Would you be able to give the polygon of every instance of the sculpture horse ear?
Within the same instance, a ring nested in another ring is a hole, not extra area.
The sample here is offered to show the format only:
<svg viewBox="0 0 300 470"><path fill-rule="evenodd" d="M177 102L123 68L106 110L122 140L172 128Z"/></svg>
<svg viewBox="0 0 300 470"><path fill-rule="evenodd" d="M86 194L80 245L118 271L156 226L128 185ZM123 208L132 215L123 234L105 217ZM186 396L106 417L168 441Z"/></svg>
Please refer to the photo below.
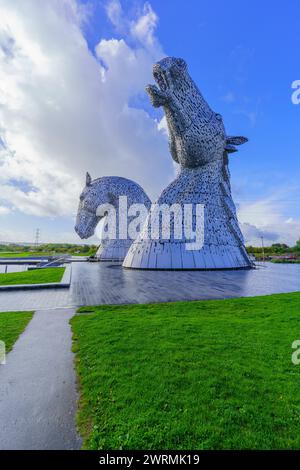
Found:
<svg viewBox="0 0 300 470"><path fill-rule="evenodd" d="M92 179L89 173L87 171L86 176L86 186L90 186L92 181Z"/></svg>

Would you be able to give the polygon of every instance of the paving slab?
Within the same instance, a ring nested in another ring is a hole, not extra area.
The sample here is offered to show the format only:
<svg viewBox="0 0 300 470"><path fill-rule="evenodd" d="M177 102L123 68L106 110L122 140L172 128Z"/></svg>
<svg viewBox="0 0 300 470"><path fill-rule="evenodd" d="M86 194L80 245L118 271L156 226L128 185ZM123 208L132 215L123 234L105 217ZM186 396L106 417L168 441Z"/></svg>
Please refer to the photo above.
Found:
<svg viewBox="0 0 300 470"><path fill-rule="evenodd" d="M82 441L76 431L75 418L78 398L76 388L76 378L74 368L74 356L71 350L72 341L69 320L75 313L75 309L37 310L24 332L16 342L13 349L7 356L6 364L0 366L0 449L41 450L79 449Z"/></svg>

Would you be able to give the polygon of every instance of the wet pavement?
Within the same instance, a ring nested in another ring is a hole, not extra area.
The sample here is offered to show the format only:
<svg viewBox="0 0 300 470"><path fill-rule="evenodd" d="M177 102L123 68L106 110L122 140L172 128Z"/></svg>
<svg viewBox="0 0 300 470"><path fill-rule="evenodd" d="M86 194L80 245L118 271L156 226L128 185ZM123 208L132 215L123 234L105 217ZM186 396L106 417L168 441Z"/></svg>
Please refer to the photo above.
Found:
<svg viewBox="0 0 300 470"><path fill-rule="evenodd" d="M36 312L26 329L15 344L13 350L7 355L6 364L0 366L0 449L21 450L30 450L79 449L81 445L81 440L76 431L75 420L77 405L76 379L73 364L73 354L71 350L71 332L68 320L74 315L75 310L44 310Z"/></svg>
<svg viewBox="0 0 300 470"><path fill-rule="evenodd" d="M85 305L162 302L184 300L218 299L234 297L264 295L285 292L300 291L300 264L282 264L266 263L253 270L213 271L147 271L123 269L119 264L107 262L95 263L81 262L72 264L72 281L70 289L41 289L37 291L30 291L0 292L0 311L29 310L74 307Z"/></svg>

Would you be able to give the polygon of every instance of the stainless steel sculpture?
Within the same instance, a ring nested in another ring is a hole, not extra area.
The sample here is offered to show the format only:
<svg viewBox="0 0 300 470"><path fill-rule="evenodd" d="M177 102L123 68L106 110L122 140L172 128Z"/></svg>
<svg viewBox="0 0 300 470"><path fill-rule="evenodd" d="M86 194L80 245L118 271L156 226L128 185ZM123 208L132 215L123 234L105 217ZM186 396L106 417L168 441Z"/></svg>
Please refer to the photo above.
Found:
<svg viewBox="0 0 300 470"><path fill-rule="evenodd" d="M162 193L157 202L159 205L186 204L204 204L204 243L202 248L191 251L186 249L186 239L177 240L172 230L169 239L153 240L149 238L149 224L145 224L145 228L131 246L122 265L128 268L151 269L231 269L252 267L245 248L243 237L238 224L235 206L231 196L230 177L228 165L228 154L236 151L236 146L248 141L245 137L227 137L221 115L214 112L209 106L188 73L185 60L168 57L154 64L153 71L154 78L158 85L148 85L146 89L154 107L163 106L169 130L169 146L172 157L180 166L180 174ZM151 220L152 207L148 219ZM173 215L170 223L174 223Z"/></svg>
<svg viewBox="0 0 300 470"><path fill-rule="evenodd" d="M104 261L109 260L123 260L132 242L130 239L121 239L119 232L119 206L120 196L127 196L127 201L129 206L136 203L143 204L149 210L151 204L150 200L142 188L136 183L128 179L120 177L103 177L93 180L87 172L86 179L86 184L81 194L78 210L75 229L76 233L83 239L87 239L94 235L96 227L103 216L97 215L98 206L110 204L116 209L116 235L115 239L106 239L102 240L97 252L96 257L100 260Z"/></svg>

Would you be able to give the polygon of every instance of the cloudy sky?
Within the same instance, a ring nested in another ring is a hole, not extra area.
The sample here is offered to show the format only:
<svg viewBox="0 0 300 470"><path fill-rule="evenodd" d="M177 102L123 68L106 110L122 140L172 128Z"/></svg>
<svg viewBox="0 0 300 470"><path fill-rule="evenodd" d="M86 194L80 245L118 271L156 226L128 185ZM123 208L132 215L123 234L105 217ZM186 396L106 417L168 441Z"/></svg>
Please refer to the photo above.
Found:
<svg viewBox="0 0 300 470"><path fill-rule="evenodd" d="M130 178L141 184L153 200L174 176L174 168L168 149L162 111L153 111L144 92L145 84L152 82L151 71L152 63L166 55L182 56L188 63L191 74L214 110L222 114L228 134L248 135L250 142L231 158L232 186L241 224L247 243L259 243L259 236L264 235L266 244L277 242L294 243L300 236L300 139L299 135L300 107L291 103L292 81L300 79L297 56L298 26L300 7L296 0L270 8L261 1L217 0L213 2L206 0L154 0L145 3L141 0L0 0L0 241L33 241L37 226L41 231L41 241L59 241L80 242L73 229L79 194L84 184L85 172L89 171L94 178L106 175L118 175Z"/></svg>

